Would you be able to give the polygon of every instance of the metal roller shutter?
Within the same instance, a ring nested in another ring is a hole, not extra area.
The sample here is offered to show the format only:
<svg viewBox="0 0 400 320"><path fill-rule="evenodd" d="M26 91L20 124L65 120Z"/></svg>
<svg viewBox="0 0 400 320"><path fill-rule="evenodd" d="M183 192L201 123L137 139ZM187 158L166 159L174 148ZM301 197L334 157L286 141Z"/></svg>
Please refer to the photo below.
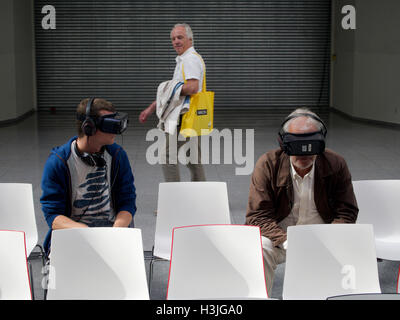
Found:
<svg viewBox="0 0 400 320"><path fill-rule="evenodd" d="M84 0L80 1L58 0L50 1L56 10L56 30L44 30L41 26L42 15L41 10L49 1L35 0L35 26L37 73L38 109L74 110L78 102L84 97L93 96L105 97L115 103L119 109L142 109L154 100L158 83L172 78L176 56L169 39L171 27L178 22L188 22L193 28L195 49L204 57L207 67L207 88L215 92L215 108L284 108L300 106L323 107L328 106L329 94L330 13L331 0L211 1L104 1Z"/></svg>

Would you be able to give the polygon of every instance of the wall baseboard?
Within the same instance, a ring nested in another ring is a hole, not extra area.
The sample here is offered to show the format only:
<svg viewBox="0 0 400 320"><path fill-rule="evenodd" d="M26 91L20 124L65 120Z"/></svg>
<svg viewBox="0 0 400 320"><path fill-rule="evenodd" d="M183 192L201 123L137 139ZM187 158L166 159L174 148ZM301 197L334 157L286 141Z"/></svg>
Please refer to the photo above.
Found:
<svg viewBox="0 0 400 320"><path fill-rule="evenodd" d="M330 110L335 113L339 114L351 120L358 121L364 123L369 124L386 127L397 129L400 129L400 124L398 123L394 123L383 121L378 120L374 120L358 117L352 116L344 112L333 107L330 107Z"/></svg>
<svg viewBox="0 0 400 320"><path fill-rule="evenodd" d="M24 120L30 116L35 113L35 109L32 109L30 110L18 117L12 119L2 120L0 122L0 127L2 127L12 125L17 123L23 120Z"/></svg>

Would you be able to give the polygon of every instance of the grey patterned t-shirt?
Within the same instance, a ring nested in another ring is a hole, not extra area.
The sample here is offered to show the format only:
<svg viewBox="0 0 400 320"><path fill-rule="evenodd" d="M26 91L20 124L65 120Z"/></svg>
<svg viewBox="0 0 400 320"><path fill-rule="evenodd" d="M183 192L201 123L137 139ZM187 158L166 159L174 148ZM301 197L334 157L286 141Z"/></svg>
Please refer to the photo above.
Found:
<svg viewBox="0 0 400 320"><path fill-rule="evenodd" d="M106 162L106 166L102 167L90 166L83 162L76 153L75 149L76 139L71 143L71 157L67 160L71 175L72 195L72 209L71 218L75 221L84 223L91 227L106 226L112 226L115 219L113 210L110 199L110 185L109 181L112 158L107 152L104 152L104 158Z"/></svg>

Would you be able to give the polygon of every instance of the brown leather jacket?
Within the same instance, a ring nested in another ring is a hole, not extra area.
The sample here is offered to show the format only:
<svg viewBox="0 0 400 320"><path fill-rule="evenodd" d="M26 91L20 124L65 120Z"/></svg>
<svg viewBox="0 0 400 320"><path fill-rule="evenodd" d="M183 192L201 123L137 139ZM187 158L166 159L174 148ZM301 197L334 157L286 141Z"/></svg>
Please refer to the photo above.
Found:
<svg viewBox="0 0 400 320"><path fill-rule="evenodd" d="M269 238L276 247L286 240L286 232L277 224L290 214L293 204L293 188L290 173L290 158L280 148L264 154L258 159L251 178L249 196L246 217L246 224L260 227L262 235ZM327 148L322 155L317 156L315 163L314 190L314 199L317 210L325 223L355 223L358 213L357 203L353 190L351 176L345 161L341 156Z"/></svg>

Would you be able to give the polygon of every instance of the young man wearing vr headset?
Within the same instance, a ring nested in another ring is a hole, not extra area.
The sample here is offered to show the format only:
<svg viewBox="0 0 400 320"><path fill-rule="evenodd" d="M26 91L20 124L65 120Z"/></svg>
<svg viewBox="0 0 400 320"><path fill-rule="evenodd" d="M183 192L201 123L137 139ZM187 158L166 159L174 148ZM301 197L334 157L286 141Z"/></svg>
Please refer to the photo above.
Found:
<svg viewBox="0 0 400 320"><path fill-rule="evenodd" d="M260 157L257 162L251 178L246 218L246 224L259 226L261 230L265 272L267 287L269 294L273 284L274 272L278 264L285 262L286 256L286 250L288 246L286 232L288 226L307 224L342 223L355 223L358 215L358 209L353 189L350 173L345 161L341 156L325 147L325 139L327 131L324 123L316 114L305 108L299 108L289 115L282 124L278 138L281 148L267 152Z"/></svg>
<svg viewBox="0 0 400 320"><path fill-rule="evenodd" d="M77 113L78 136L73 137L65 144L52 150L44 168L41 186L43 192L40 200L45 218L50 228L44 243L44 248L48 254L50 246L51 231L58 229L92 227L129 227L136 210L135 201L136 197L134 181L129 161L126 152L114 142L116 134L121 134L127 127L128 119L127 114L116 112L112 103L100 98L82 99L78 106Z"/></svg>

